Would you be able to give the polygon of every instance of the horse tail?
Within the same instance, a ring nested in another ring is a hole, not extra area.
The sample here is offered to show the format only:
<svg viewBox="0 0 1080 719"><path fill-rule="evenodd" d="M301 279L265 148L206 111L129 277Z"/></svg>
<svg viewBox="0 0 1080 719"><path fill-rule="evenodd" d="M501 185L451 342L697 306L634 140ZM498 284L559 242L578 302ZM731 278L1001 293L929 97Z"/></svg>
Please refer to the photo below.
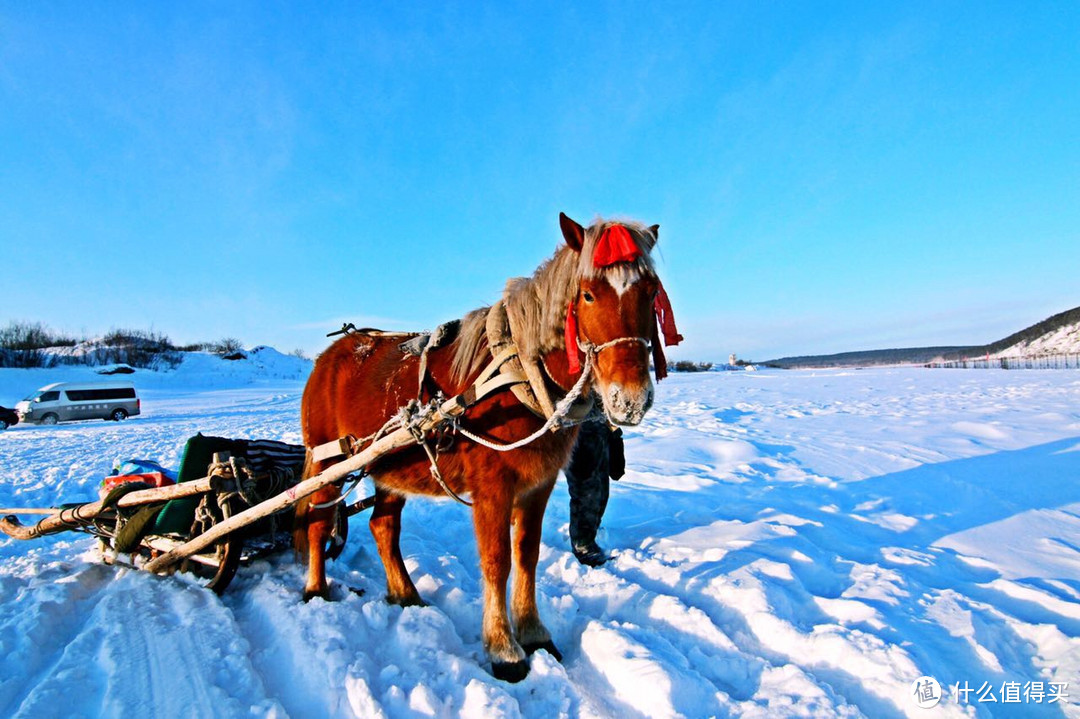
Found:
<svg viewBox="0 0 1080 719"><path fill-rule="evenodd" d="M308 559L308 534L309 514L311 502L311 496L303 498L296 504L293 525L293 541L295 554L302 563L306 564ZM312 477L313 465L311 452L307 451L302 474L302 481Z"/></svg>

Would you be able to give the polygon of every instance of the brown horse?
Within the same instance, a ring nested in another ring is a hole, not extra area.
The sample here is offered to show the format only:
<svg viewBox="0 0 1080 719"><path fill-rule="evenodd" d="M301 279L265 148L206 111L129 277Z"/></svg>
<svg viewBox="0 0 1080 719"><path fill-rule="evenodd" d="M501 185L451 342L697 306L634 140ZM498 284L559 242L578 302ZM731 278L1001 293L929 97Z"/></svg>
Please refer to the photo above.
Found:
<svg viewBox="0 0 1080 719"><path fill-rule="evenodd" d="M303 394L302 421L305 444L310 448L349 435L370 436L411 399L428 400L438 392L451 397L468 389L493 357L492 312L505 311L504 333L516 346L521 365L533 368L531 389L544 399L563 396L589 368L584 396L595 390L609 419L616 424L637 425L653 402L653 385L649 373L649 345L659 354L657 293L666 302L650 256L659 229L634 223L598 221L586 230L563 214L559 217L565 244L529 278L511 279L497 308L481 308L464 317L455 340L425 353L426 372L419 374L421 358L404 351L401 336L363 332L343 336L319 357ZM575 426L545 432L528 445L503 453L458 435L451 446L439 449L438 467L445 483L457 495L470 495L484 586L483 641L496 677L516 682L528 674L527 654L542 647L561 660L539 615L535 597L535 577L544 511L560 468L566 464L576 437ZM368 468L377 492L370 527L387 575L388 601L403 605L423 604L404 564L399 545L401 512L409 494L443 495L444 491L433 477L427 455L419 446L385 456ZM510 443L536 432L545 420L518 399L518 392L500 391L478 401L463 417L460 426L494 443ZM339 497L339 487L323 488L297 509L296 533L298 553L306 552L309 569L305 598L327 595L325 559L336 508L324 505ZM506 589L512 555L517 567L511 602L513 629L507 614ZM305 473L309 477L338 460L310 462ZM511 543L511 524L518 528Z"/></svg>

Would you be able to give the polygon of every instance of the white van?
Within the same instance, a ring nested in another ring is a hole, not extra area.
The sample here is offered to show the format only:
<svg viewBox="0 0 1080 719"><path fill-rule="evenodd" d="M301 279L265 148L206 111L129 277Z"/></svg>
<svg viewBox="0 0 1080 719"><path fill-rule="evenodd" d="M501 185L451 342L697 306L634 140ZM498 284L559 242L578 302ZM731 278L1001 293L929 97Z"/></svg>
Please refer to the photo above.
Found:
<svg viewBox="0 0 1080 719"><path fill-rule="evenodd" d="M53 425L59 422L92 419L102 419L119 421L141 413L141 401L138 397L133 383L121 381L90 383L55 383L44 386L21 402L17 403L15 409L22 422Z"/></svg>

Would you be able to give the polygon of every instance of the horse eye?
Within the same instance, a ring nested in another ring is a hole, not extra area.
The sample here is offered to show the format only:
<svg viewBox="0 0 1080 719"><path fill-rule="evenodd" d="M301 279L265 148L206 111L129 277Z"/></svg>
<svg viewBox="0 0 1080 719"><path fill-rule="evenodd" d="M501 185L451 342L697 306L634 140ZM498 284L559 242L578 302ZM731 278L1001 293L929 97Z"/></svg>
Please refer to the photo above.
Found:
<svg viewBox="0 0 1080 719"><path fill-rule="evenodd" d="M590 303L594 301L594 298L592 294L587 291L583 291L583 298L585 301Z"/></svg>

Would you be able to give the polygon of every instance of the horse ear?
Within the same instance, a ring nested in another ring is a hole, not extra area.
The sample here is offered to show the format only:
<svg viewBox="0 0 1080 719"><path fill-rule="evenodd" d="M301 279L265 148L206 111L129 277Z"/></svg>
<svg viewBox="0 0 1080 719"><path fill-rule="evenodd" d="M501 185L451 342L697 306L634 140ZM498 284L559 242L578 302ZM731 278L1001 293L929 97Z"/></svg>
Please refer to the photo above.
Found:
<svg viewBox="0 0 1080 719"><path fill-rule="evenodd" d="M650 247L650 251L655 246L658 241L658 235L659 227L658 223L648 227L653 239L652 244Z"/></svg>
<svg viewBox="0 0 1080 719"><path fill-rule="evenodd" d="M567 245L576 252L580 252L583 246L584 240L584 228L579 224L570 218L564 213L560 212L559 220L562 233Z"/></svg>

